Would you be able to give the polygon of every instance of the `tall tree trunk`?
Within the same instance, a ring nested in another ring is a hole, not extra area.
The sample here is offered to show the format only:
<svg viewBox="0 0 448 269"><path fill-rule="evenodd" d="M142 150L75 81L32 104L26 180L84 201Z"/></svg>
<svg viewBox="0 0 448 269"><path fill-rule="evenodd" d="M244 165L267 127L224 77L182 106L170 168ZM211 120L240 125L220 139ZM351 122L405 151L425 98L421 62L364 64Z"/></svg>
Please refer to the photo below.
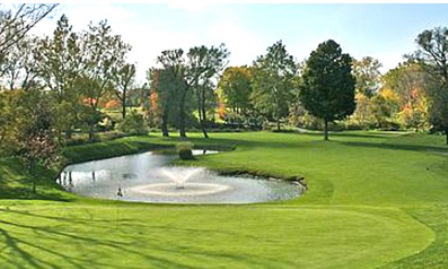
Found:
<svg viewBox="0 0 448 269"><path fill-rule="evenodd" d="M161 128L163 137L169 137L168 124L168 113L169 113L168 109L168 105L166 104L164 108L163 114L161 120Z"/></svg>
<svg viewBox="0 0 448 269"><path fill-rule="evenodd" d="M164 115L162 118L161 128L163 137L169 137L169 133L167 125L167 120Z"/></svg>
<svg viewBox="0 0 448 269"><path fill-rule="evenodd" d="M205 138L209 138L207 130L207 121L206 116L207 115L203 114L202 122L201 127L202 125L202 130L204 137Z"/></svg>
<svg viewBox="0 0 448 269"><path fill-rule="evenodd" d="M204 89L202 89L199 97L199 94L198 97L198 112L200 120L201 129L205 139L209 138L208 133L207 134L205 123L206 125L206 118L205 99L205 93Z"/></svg>
<svg viewBox="0 0 448 269"><path fill-rule="evenodd" d="M445 127L446 141L447 146L448 144L448 127Z"/></svg>
<svg viewBox="0 0 448 269"><path fill-rule="evenodd" d="M89 140L90 142L94 142L95 140L95 136L94 138L95 129L94 131L95 124L91 124L89 130Z"/></svg>
<svg viewBox="0 0 448 269"><path fill-rule="evenodd" d="M280 133L281 129L280 118L277 118L277 131L279 131Z"/></svg>
<svg viewBox="0 0 448 269"><path fill-rule="evenodd" d="M59 128L57 128L56 133L57 140L59 144L62 144L63 141L62 136L62 130Z"/></svg>
<svg viewBox="0 0 448 269"><path fill-rule="evenodd" d="M205 139L209 138L205 127L205 122L203 113L202 108L198 107L198 112L199 118L201 129Z"/></svg>
<svg viewBox="0 0 448 269"><path fill-rule="evenodd" d="M72 137L72 131L71 127L69 128L65 131L65 139L71 139Z"/></svg>
<svg viewBox="0 0 448 269"><path fill-rule="evenodd" d="M124 121L126 114L126 89L123 90L122 103L122 118Z"/></svg>
<svg viewBox="0 0 448 269"><path fill-rule="evenodd" d="M328 120L326 119L324 119L324 140L327 140L325 141L329 140L328 135Z"/></svg>
<svg viewBox="0 0 448 269"><path fill-rule="evenodd" d="M184 90L181 97L179 107L179 134L181 138L186 138L185 123L185 105L187 90Z"/></svg>
<svg viewBox="0 0 448 269"><path fill-rule="evenodd" d="M204 137L204 138L208 139L209 137L205 127L203 123L201 123L201 127Z"/></svg>
<svg viewBox="0 0 448 269"><path fill-rule="evenodd" d="M34 158L31 160L30 167L30 172L32 179L32 192L35 193L36 193L36 178L35 174L37 173L35 173L36 167L36 162Z"/></svg>

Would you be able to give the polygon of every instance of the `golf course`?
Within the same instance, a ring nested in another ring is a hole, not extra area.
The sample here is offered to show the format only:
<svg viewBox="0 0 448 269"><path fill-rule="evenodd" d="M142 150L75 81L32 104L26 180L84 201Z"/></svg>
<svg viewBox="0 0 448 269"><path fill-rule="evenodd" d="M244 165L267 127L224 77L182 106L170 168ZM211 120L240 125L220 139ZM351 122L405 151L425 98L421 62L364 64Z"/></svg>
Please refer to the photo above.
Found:
<svg viewBox="0 0 448 269"><path fill-rule="evenodd" d="M448 4L420 2L406 3L267 1L186 1L164 0L123 3L104 1L45 3L6 3L0 6L0 269L425 269L448 269Z"/></svg>
<svg viewBox="0 0 448 269"><path fill-rule="evenodd" d="M212 133L210 139L203 139L199 133L192 133L189 138L196 146L231 147L235 149L217 154L201 156L192 161L174 161L176 165L202 166L221 172L246 172L280 178L303 177L308 190L299 197L289 201L234 205L195 205L139 203L85 198L65 191L53 181L58 171L39 170L36 194L30 192L29 178L16 158L0 159L0 268L438 268L447 268L448 216L448 150L443 136L400 132L358 131L332 132L329 141L324 141L319 133L282 133L266 132ZM162 146L175 146L179 141L178 137L164 138L158 134L121 138L116 140L64 148L64 154L70 163L134 153Z"/></svg>

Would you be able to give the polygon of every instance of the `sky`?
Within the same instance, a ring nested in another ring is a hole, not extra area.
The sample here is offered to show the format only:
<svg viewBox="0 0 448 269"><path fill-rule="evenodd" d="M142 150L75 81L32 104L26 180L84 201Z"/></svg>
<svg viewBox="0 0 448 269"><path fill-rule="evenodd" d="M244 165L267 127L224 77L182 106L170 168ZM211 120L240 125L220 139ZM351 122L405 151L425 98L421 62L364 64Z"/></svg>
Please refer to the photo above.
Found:
<svg viewBox="0 0 448 269"><path fill-rule="evenodd" d="M40 35L51 35L56 25L56 20L65 13L76 31L86 29L89 22L96 22L107 18L115 34L120 34L125 42L131 44L132 50L129 54L128 61L137 65L137 80L141 83L145 81L146 71L151 67L156 65L156 58L163 50L181 48L185 50L197 45L217 45L224 43L231 53L228 66L243 65L250 65L257 56L265 54L267 47L279 40L283 41L289 53L302 62L322 42L332 39L341 45L343 51L358 59L368 55L377 58L383 65L381 72L385 72L404 60L402 55L416 51L415 37L424 30L440 26L448 26L448 4L315 4L293 3L285 4L263 3L226 3L212 4L208 2L197 2L180 1L126 4L99 2L77 4L73 3L61 4L51 18L47 19L39 24L34 33Z"/></svg>

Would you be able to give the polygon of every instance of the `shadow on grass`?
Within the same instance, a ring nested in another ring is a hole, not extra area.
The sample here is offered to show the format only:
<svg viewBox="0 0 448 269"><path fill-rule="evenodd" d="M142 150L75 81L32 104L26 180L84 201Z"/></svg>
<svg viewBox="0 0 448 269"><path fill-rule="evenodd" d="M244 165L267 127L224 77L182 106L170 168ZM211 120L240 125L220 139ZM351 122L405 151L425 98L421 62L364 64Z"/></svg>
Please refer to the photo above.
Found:
<svg viewBox="0 0 448 269"><path fill-rule="evenodd" d="M439 152L448 152L448 148L444 146L430 146L422 145L400 144L396 144L384 142L380 143L369 142L351 141L334 141L340 144L352 147L373 148L381 149L394 150L418 151L426 152L430 151Z"/></svg>
<svg viewBox="0 0 448 269"><path fill-rule="evenodd" d="M387 132L386 131L380 132L376 132L360 131L356 130L350 131L347 130L343 131L329 131L329 137L342 137L365 138L372 138L376 139L396 137L396 136L403 135L403 133L391 131ZM286 130L282 131L273 131L273 133L282 134L292 134L312 136L320 137L324 137L324 132L319 130L317 131L306 131L308 132L293 130Z"/></svg>
<svg viewBox="0 0 448 269"><path fill-rule="evenodd" d="M80 216L56 217L9 209L0 209L0 213L4 216L8 216L9 221L3 217L0 221L0 242L4 245L0 249L0 258L6 267L21 268L65 268L69 266L76 268L135 268L131 261L136 259L147 268L202 268L212 261L219 259L226 261L243 263L245 266L261 268L265 267L269 264L274 267L292 267L291 263L248 254L240 254L236 252L211 251L208 247L198 246L188 241L195 239L216 236L227 238L232 237L241 237L242 235L229 232L224 229L201 229L164 225L135 223L133 219L115 218L95 218L93 212L87 212L87 219ZM159 234L182 234L179 240L165 242ZM202 265L201 267L191 266L189 262ZM85 227L89 227L89 233L84 232ZM190 236L185 239L185 234Z"/></svg>
<svg viewBox="0 0 448 269"><path fill-rule="evenodd" d="M261 139L257 140L258 136L262 136L263 132L253 132L254 138L246 137L242 139L236 139L217 137L219 138L214 137L212 132L210 139L198 138L188 138L187 140L199 145L208 145L212 146L219 145L228 145L232 147L242 146L251 147L282 148L300 147L307 146L309 142L320 142L324 143L322 132L305 132L307 133L296 131L277 131L270 133L278 136L276 139L268 140ZM359 131L345 131L343 132L330 132L330 140L333 138L348 138L346 139L355 138L378 139L388 139L395 138L404 134L402 133L392 132L370 133ZM298 141L291 138L297 135L298 136L313 138L308 140ZM186 141L179 138L175 137L173 138L166 138L166 141ZM285 135L285 139L281 138Z"/></svg>
<svg viewBox="0 0 448 269"><path fill-rule="evenodd" d="M18 200L25 199L49 200L62 201L70 201L72 200L62 187L55 182L53 178L55 172L46 169L42 167L39 167L36 173L39 176L33 176L29 175L24 167L17 158L9 158L7 159L0 160L0 199L14 199ZM35 194L32 190L33 181L35 181L37 190Z"/></svg>
<svg viewBox="0 0 448 269"><path fill-rule="evenodd" d="M188 138L187 141L193 142L197 146L205 148L209 148L211 149L220 145L226 145L231 148L235 148L239 146L250 147L255 147L278 148L282 148L299 147L303 144L298 144L297 141L282 141L284 142L275 141L277 142L269 141L243 140L226 138L211 138L207 139L199 138ZM179 139L173 138L172 141L186 141Z"/></svg>

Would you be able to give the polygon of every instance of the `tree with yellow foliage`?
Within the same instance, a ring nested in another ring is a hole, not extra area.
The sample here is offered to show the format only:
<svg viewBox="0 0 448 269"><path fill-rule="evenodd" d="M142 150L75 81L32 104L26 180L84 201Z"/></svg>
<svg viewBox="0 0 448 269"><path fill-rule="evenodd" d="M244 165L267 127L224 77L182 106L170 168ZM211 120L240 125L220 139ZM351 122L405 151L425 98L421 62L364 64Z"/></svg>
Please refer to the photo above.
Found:
<svg viewBox="0 0 448 269"><path fill-rule="evenodd" d="M428 86L429 77L419 64L410 62L409 62L398 65L398 67L388 72L383 78L384 88L388 89L389 93L383 91L383 94L388 94L398 102L399 109L396 113L396 118L404 127L414 129L418 131L427 127L428 114L428 105L426 93L426 89Z"/></svg>

